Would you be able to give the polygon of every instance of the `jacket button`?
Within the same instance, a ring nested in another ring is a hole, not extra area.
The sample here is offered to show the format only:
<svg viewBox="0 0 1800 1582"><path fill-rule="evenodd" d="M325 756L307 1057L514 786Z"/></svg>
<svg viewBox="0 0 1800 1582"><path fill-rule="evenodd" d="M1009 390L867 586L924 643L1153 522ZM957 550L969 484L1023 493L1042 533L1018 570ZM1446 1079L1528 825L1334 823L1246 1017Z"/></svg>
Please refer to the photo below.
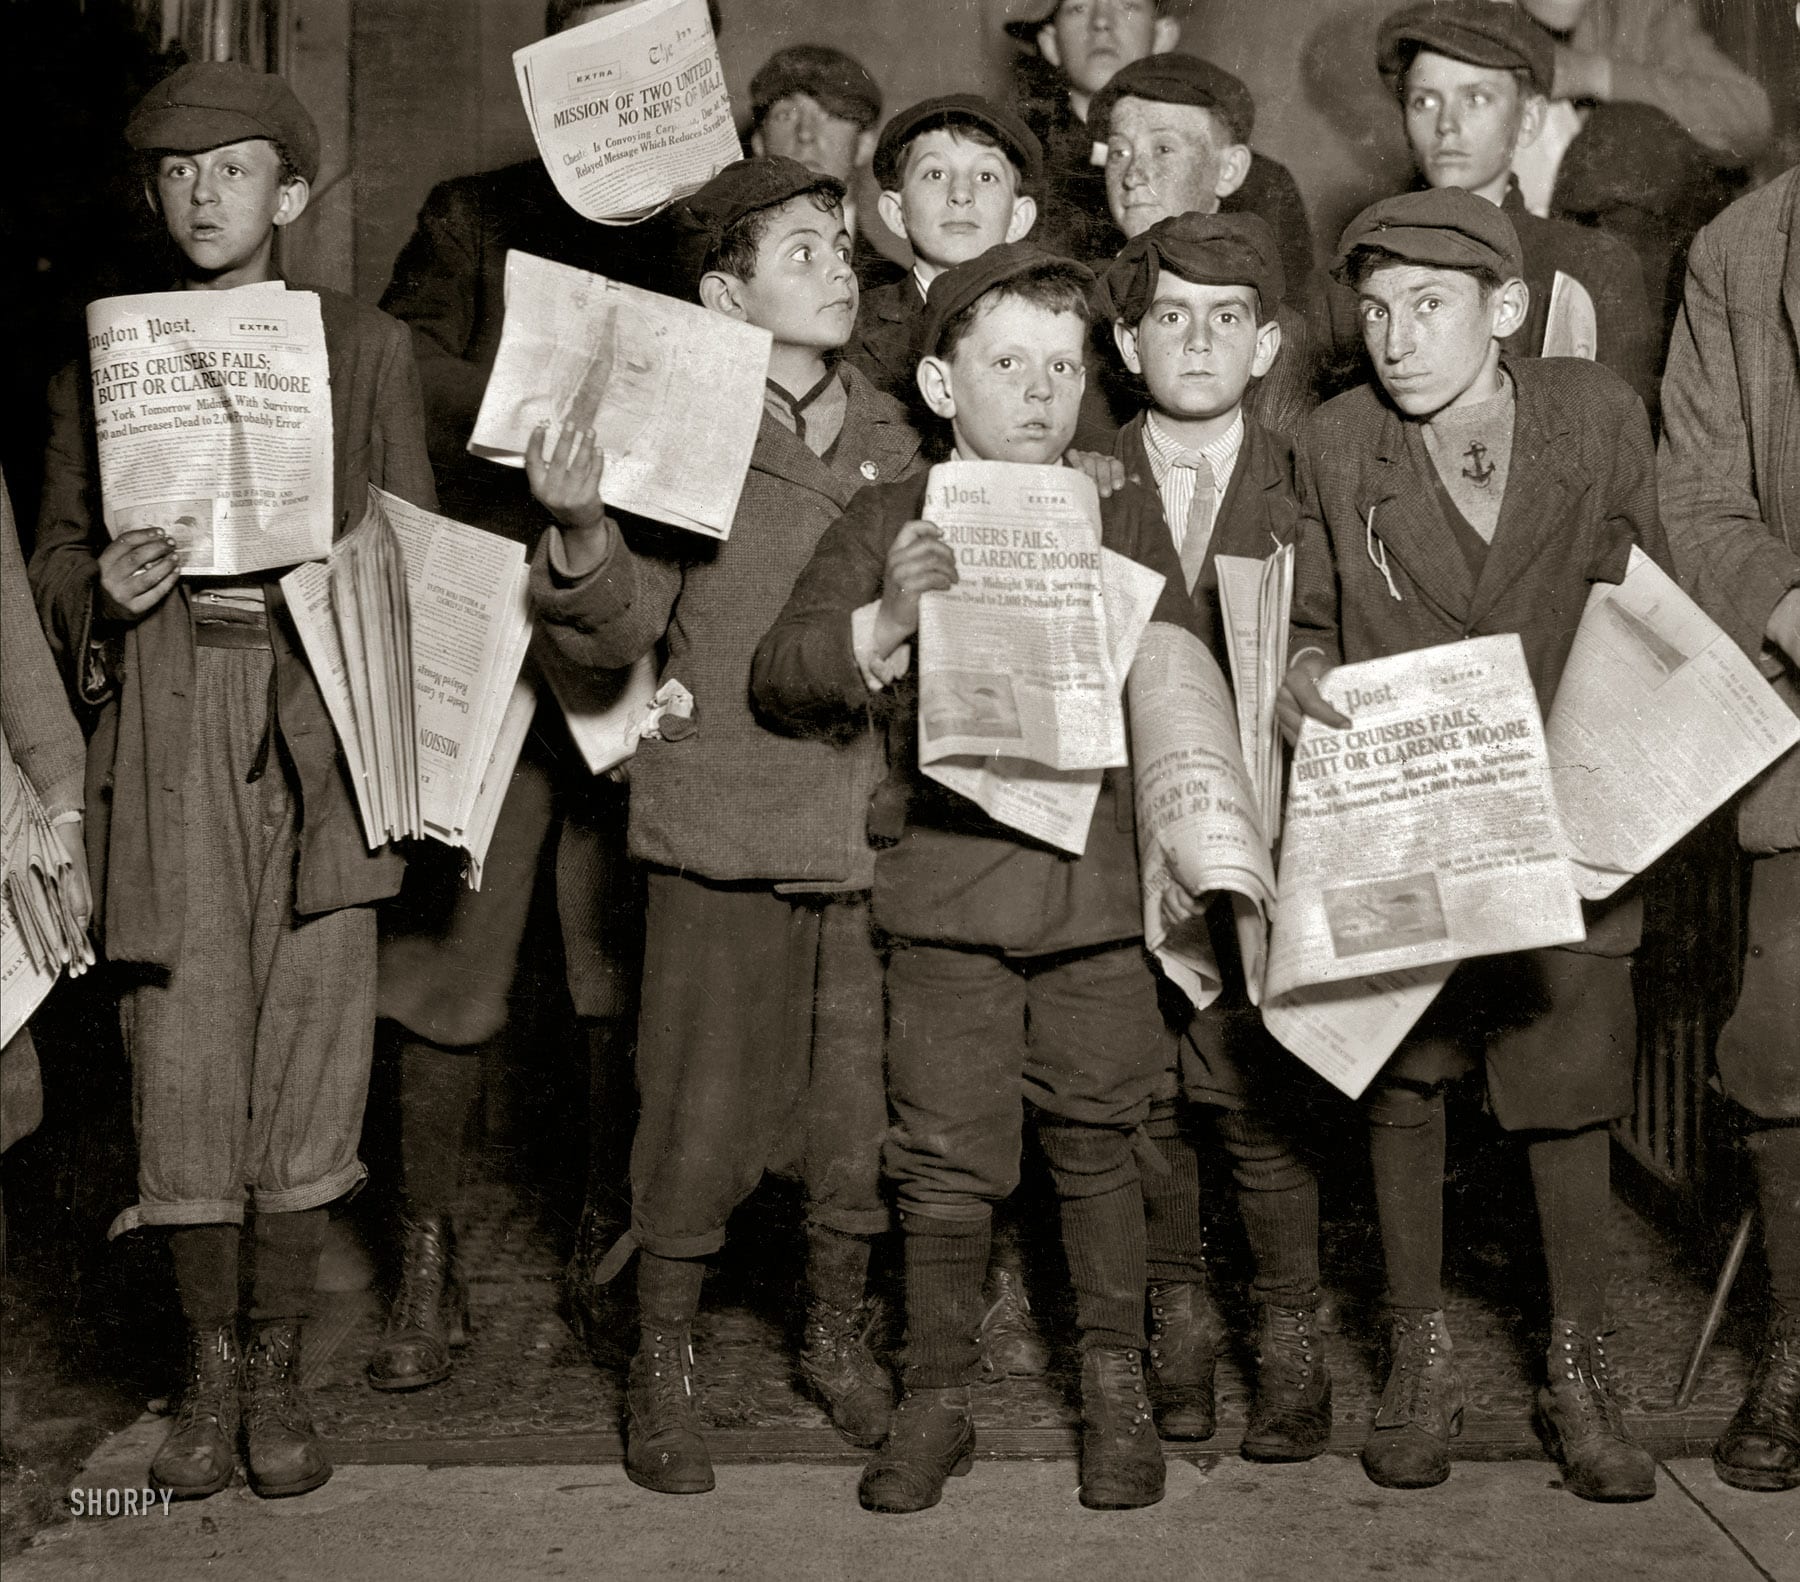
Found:
<svg viewBox="0 0 1800 1582"><path fill-rule="evenodd" d="M861 465L859 470L864 479L871 482L877 481L879 474L879 468L873 461L865 460Z"/></svg>

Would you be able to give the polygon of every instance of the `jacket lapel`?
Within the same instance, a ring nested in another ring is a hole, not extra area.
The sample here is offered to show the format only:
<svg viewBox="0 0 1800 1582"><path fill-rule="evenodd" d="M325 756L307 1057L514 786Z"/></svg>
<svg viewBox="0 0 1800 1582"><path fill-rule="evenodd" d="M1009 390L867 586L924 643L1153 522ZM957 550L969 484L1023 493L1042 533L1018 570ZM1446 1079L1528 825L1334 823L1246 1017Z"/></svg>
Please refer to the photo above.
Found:
<svg viewBox="0 0 1800 1582"><path fill-rule="evenodd" d="M1355 506L1365 539L1361 545L1342 545L1341 554L1363 552L1379 569L1384 559L1403 569L1416 587L1453 620L1463 622L1474 592L1474 581L1465 558L1444 523L1427 478L1417 477L1408 455L1406 433L1400 418L1383 404L1380 427L1372 453L1362 467Z"/></svg>
<svg viewBox="0 0 1800 1582"><path fill-rule="evenodd" d="M842 511L859 489L871 483L895 480L904 473L919 449L918 437L895 404L880 395L857 369L841 364L848 379L848 398L843 425L831 453L831 463L815 455L796 435L765 413L752 457L751 468L828 497Z"/></svg>
<svg viewBox="0 0 1800 1582"><path fill-rule="evenodd" d="M1242 447L1219 509L1218 517L1201 576L1202 583L1212 581L1211 563L1218 554L1262 559L1272 553L1281 541L1277 528L1282 516L1278 506L1287 479L1274 448L1261 426L1248 418Z"/></svg>

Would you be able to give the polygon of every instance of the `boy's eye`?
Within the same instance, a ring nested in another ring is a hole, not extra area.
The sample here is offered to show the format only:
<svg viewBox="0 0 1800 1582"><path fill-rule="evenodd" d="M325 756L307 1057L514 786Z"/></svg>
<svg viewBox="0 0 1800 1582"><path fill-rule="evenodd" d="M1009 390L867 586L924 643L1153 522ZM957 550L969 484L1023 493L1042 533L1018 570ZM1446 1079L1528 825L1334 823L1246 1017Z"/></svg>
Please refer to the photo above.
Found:
<svg viewBox="0 0 1800 1582"><path fill-rule="evenodd" d="M1419 306L1422 312L1431 313L1436 311L1442 306L1442 299L1432 296L1421 299Z"/></svg>
<svg viewBox="0 0 1800 1582"><path fill-rule="evenodd" d="M802 244L796 248L791 256L797 262L804 264L812 262L814 254L811 245Z"/></svg>
<svg viewBox="0 0 1800 1582"><path fill-rule="evenodd" d="M1380 321L1386 317L1386 310L1374 304L1364 304L1361 311L1365 321L1372 322Z"/></svg>
<svg viewBox="0 0 1800 1582"><path fill-rule="evenodd" d="M1239 323L1239 316L1235 310L1223 309L1215 316L1216 322L1223 326L1234 326Z"/></svg>
<svg viewBox="0 0 1800 1582"><path fill-rule="evenodd" d="M998 369L1005 372L1012 372L1018 365L1018 360L1010 355L1003 355L995 360L994 366Z"/></svg>
<svg viewBox="0 0 1800 1582"><path fill-rule="evenodd" d="M852 247L848 244L840 244L835 250L837 258L846 263L850 263L852 256Z"/></svg>

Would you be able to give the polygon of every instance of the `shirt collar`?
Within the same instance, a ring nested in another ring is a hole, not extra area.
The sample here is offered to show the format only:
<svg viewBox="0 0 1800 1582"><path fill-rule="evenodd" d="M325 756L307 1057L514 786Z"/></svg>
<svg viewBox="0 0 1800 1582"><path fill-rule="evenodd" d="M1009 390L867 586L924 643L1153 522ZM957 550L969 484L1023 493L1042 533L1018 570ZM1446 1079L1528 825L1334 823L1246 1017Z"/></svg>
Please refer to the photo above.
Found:
<svg viewBox="0 0 1800 1582"><path fill-rule="evenodd" d="M1166 431L1157 412L1151 408L1146 414L1144 433L1146 451L1160 478L1169 469L1195 454ZM1229 476L1242 445L1245 430L1241 407L1226 432L1199 449L1198 453L1211 467L1215 481Z"/></svg>

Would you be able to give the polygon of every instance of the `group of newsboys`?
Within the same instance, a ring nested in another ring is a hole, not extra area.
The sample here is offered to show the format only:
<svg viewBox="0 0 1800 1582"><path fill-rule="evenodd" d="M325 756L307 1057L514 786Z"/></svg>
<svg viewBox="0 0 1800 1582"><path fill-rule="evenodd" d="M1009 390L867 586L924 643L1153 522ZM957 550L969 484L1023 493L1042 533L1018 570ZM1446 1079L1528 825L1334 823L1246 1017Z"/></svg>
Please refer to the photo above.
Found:
<svg viewBox="0 0 1800 1582"><path fill-rule="evenodd" d="M571 665L616 670L652 653L694 705L640 745L626 786L568 771L549 721L522 758L478 893L440 856L367 850L321 698L271 579L184 580L160 531L103 529L85 367L59 377L32 582L45 629L90 732L87 843L136 1086L140 1196L114 1226L165 1229L192 1344L184 1392L150 1477L177 1498L214 1493L242 1466L264 1496L305 1492L331 1473L297 1389L296 1343L331 1204L363 1181L357 1146L378 1016L401 1049L401 1276L369 1382L409 1390L446 1378L466 1320L450 1214L484 1046L504 1026L539 864L553 859L573 999L591 1034L598 1134L635 1100L628 1216L593 1216L584 1287L635 1263L637 1333L626 1396L626 1471L647 1489L688 1494L713 1487L690 1342L707 1261L765 1171L798 1177L807 1203L801 1372L843 1436L872 1452L858 1490L871 1511L921 1511L972 1463L981 1379L1044 1364L1020 1291L1012 1213L1027 1119L1059 1216L1080 1346L1081 1502L1099 1510L1151 1505L1164 1491L1162 1442L1214 1434L1213 1368L1227 1331L1208 1284L1200 1153L1223 1145L1252 1259L1255 1373L1242 1453L1270 1463L1320 1455L1333 1427L1320 1321L1315 1089L1250 1012L1227 913L1215 930L1228 988L1215 1006L1177 1014L1144 947L1130 768L1107 771L1081 856L1018 835L916 769L919 599L956 582L954 554L922 508L932 460L1078 464L1098 482L1103 543L1164 577L1153 615L1222 652L1215 557L1295 548L1294 641L1280 717L1345 723L1319 689L1332 666L1490 633L1516 633L1547 711L1591 583L1620 580L1633 547L1680 571L1659 513L1649 334L1631 260L1607 235L1521 214L1508 167L1550 89L1554 40L1511 6L1453 0L1396 11L1379 40L1424 180L1356 216L1319 283L1292 178L1249 148L1254 106L1235 77L1190 54L1150 0L1063 0L1025 30L1070 78L1059 126L970 94L927 99L885 121L868 73L833 50L785 49L755 78L753 152L665 214L630 229L590 225L563 206L535 161L432 192L380 311L325 290L338 521L353 523L368 482L533 545L530 595L541 638ZM1363 1100L1386 1272L1388 1375L1361 1457L1377 1484L1422 1488L1446 1479L1464 1404L1441 1282L1446 1087L1479 1072L1492 1113L1528 1154L1550 1287L1538 1421L1571 1491L1597 1501L1649 1498L1655 1465L1625 1429L1608 1351L1608 1126L1632 1107L1637 893L1590 909L1585 943L1465 963ZM694 301L773 337L761 425L730 536L718 543L609 511L602 433L534 436L523 480L463 452L501 324L500 270L517 247ZM144 97L127 126L186 288L221 290L276 278L273 233L303 211L320 163L314 123L279 77L205 63L183 67ZM1732 1065L1758 1174L1771 1288L1767 1346L1716 1460L1730 1482L1767 1490L1800 1484L1800 1132L1793 1052L1773 1038ZM1709 574L1735 636L1795 655L1800 559L1752 519L1770 552L1721 558ZM1586 263L1602 361L1537 358L1548 273ZM896 1391L869 1282L871 1243L899 1227L905 1322ZM1347 388L1288 430L1279 415L1345 339L1363 350ZM832 173L873 163L874 213ZM552 30L614 7L551 4ZM1175 893L1171 922L1210 901Z"/></svg>

